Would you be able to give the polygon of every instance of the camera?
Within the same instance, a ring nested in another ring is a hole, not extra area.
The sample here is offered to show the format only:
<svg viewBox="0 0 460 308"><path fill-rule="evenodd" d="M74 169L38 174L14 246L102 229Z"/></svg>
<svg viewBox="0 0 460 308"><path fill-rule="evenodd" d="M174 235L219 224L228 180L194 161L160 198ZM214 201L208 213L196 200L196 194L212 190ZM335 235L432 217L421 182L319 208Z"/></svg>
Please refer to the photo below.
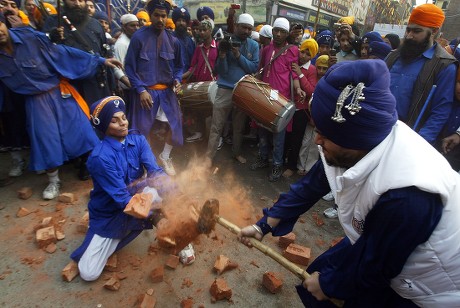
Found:
<svg viewBox="0 0 460 308"><path fill-rule="evenodd" d="M235 47L239 48L241 46L241 42L234 39L236 38L232 37L229 33L224 33L224 35L222 39L219 43L219 49L223 51L231 51L232 48Z"/></svg>

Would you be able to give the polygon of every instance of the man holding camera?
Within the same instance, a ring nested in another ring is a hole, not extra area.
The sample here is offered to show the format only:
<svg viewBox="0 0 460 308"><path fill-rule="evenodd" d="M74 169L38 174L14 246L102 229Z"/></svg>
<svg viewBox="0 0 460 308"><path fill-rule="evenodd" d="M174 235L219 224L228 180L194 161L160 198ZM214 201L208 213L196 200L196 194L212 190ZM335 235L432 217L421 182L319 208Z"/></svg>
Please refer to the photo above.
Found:
<svg viewBox="0 0 460 308"><path fill-rule="evenodd" d="M259 61L259 48L257 42L249 38L254 26L254 18L250 15L246 13L240 15L236 24L234 36L230 37L226 37L219 43L219 52L215 67L218 76L217 81L218 88L213 108L212 120L206 156L212 160L216 153L220 137L226 120L232 111L233 139L233 156L241 163L245 163L246 159L240 155L243 131L246 119L246 115L232 104L232 93L236 83L244 76L256 72Z"/></svg>

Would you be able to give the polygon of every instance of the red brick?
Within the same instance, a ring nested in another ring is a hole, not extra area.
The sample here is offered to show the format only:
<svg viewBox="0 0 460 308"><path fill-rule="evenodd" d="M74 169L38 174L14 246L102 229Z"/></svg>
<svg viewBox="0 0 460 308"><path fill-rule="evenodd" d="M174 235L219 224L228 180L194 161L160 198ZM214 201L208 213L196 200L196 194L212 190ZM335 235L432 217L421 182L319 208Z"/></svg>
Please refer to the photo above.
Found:
<svg viewBox="0 0 460 308"><path fill-rule="evenodd" d="M45 247L45 251L48 253L52 254L53 253L57 250L57 248L56 244L52 243L51 243Z"/></svg>
<svg viewBox="0 0 460 308"><path fill-rule="evenodd" d="M36 231L36 240L39 247L40 248L44 248L50 244L52 243L56 243L57 239L56 238L55 230L53 226L43 228Z"/></svg>
<svg viewBox="0 0 460 308"><path fill-rule="evenodd" d="M267 272L263 274L263 279L262 283L265 288L270 292L274 294L280 292L283 284L283 281L279 278L277 277L275 273L271 272Z"/></svg>
<svg viewBox="0 0 460 308"><path fill-rule="evenodd" d="M76 196L72 193L63 193L58 196L58 200L59 202L68 203L72 203L76 201L77 200Z"/></svg>
<svg viewBox="0 0 460 308"><path fill-rule="evenodd" d="M23 207L20 207L17 212L16 215L16 216L20 218L28 215L31 213L29 210Z"/></svg>
<svg viewBox="0 0 460 308"><path fill-rule="evenodd" d="M336 237L338 238L334 238L331 242L330 246L331 248L340 242L344 237Z"/></svg>
<svg viewBox="0 0 460 308"><path fill-rule="evenodd" d="M65 235L62 231L56 230L56 237L58 241L59 241L65 238Z"/></svg>
<svg viewBox="0 0 460 308"><path fill-rule="evenodd" d="M109 290L115 291L119 290L121 284L120 283L119 279L116 277L112 277L104 284L104 288L108 289Z"/></svg>
<svg viewBox="0 0 460 308"><path fill-rule="evenodd" d="M290 244L294 243L296 239L296 235L292 232L289 233L283 236L279 237L279 246L284 249L290 245Z"/></svg>
<svg viewBox="0 0 460 308"><path fill-rule="evenodd" d="M32 196L33 192L31 187L22 187L17 191L18 197L19 198L24 200L28 199Z"/></svg>
<svg viewBox="0 0 460 308"><path fill-rule="evenodd" d="M156 298L150 295L146 294L143 294L139 296L136 305L137 308L154 308L156 304Z"/></svg>
<svg viewBox="0 0 460 308"><path fill-rule="evenodd" d="M89 222L89 214L87 211L82 217L80 220L78 225L77 226L77 231L81 233L86 233L88 228Z"/></svg>
<svg viewBox="0 0 460 308"><path fill-rule="evenodd" d="M214 269L219 275L223 273L224 271L233 269L239 266L237 265L239 264L230 261L230 259L224 255L218 255L214 265Z"/></svg>
<svg viewBox="0 0 460 308"><path fill-rule="evenodd" d="M143 193L139 193L134 195L126 206L124 210L124 213L133 216L137 218L147 218L149 214L151 207L152 202L154 197L150 194Z"/></svg>
<svg viewBox="0 0 460 308"><path fill-rule="evenodd" d="M283 254L288 260L294 263L295 263L306 266L309 262L311 254L311 249L300 245L294 244L290 244L286 249Z"/></svg>
<svg viewBox="0 0 460 308"><path fill-rule="evenodd" d="M226 299L230 300L232 295L232 291L228 286L226 282L223 278L217 278L213 283L210 288L210 291L212 298L213 301L217 301L219 300Z"/></svg>
<svg viewBox="0 0 460 308"><path fill-rule="evenodd" d="M112 271L116 271L117 269L117 265L118 261L117 254L113 253L108 259L104 268L105 270Z"/></svg>
<svg viewBox="0 0 460 308"><path fill-rule="evenodd" d="M162 282L164 278L164 267L162 266L160 266L153 269L150 274L151 281L155 283L160 282Z"/></svg>
<svg viewBox="0 0 460 308"><path fill-rule="evenodd" d="M175 255L169 255L168 259L166 261L165 265L171 269L176 269L179 264L179 257Z"/></svg>
<svg viewBox="0 0 460 308"><path fill-rule="evenodd" d="M64 268L61 273L63 280L69 282L73 280L79 273L78 264L74 261L69 262Z"/></svg>
<svg viewBox="0 0 460 308"><path fill-rule="evenodd" d="M192 298L186 298L188 299L183 299L181 302L181 308L193 308L193 305L194 303Z"/></svg>

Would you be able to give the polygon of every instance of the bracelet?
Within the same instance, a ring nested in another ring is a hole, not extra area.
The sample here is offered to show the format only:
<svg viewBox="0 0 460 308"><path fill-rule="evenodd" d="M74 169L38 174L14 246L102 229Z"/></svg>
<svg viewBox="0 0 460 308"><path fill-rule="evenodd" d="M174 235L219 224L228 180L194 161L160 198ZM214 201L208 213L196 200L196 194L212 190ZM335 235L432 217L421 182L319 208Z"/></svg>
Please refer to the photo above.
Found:
<svg viewBox="0 0 460 308"><path fill-rule="evenodd" d="M263 236L264 235L260 227L255 224L253 224L252 227L259 233Z"/></svg>
<svg viewBox="0 0 460 308"><path fill-rule="evenodd" d="M460 131L456 131L455 133L460 136Z"/></svg>
<svg viewBox="0 0 460 308"><path fill-rule="evenodd" d="M304 77L304 74L303 73L299 75L298 78L300 79Z"/></svg>
<svg viewBox="0 0 460 308"><path fill-rule="evenodd" d="M268 223L262 222L258 222L257 226L261 229L262 234L265 235L271 232L272 232L272 228Z"/></svg>

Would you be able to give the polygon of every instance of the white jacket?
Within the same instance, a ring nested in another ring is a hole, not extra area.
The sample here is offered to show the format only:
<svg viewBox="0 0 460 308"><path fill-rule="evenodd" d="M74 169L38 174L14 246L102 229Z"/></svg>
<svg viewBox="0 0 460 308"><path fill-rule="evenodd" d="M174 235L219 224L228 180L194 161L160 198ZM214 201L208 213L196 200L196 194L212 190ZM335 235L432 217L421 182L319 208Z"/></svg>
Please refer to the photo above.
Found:
<svg viewBox="0 0 460 308"><path fill-rule="evenodd" d="M385 139L354 166L346 170L342 168L328 166L320 147L320 153L325 167L325 171L338 208L340 223L353 244L360 237L366 216L373 207L382 194L392 189L415 186L422 190L440 195L444 206L441 219L428 241L418 246L409 257L400 274L391 281L391 287L401 296L423 307L460 307L460 175L454 171L440 153L402 122L398 121Z"/></svg>

